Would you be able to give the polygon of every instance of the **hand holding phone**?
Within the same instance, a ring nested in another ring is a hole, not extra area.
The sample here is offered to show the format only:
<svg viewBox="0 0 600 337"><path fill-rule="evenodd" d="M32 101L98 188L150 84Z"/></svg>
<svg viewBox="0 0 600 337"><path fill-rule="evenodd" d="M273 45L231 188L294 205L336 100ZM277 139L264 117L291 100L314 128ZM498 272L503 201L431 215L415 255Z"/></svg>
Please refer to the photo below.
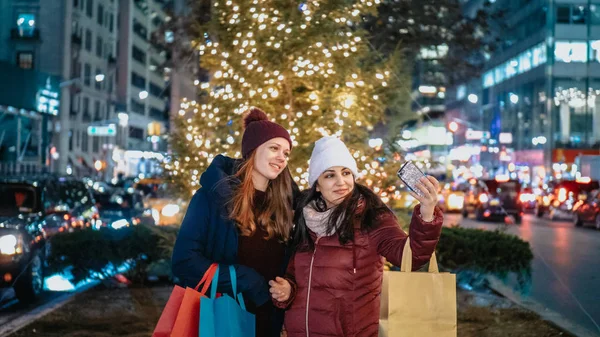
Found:
<svg viewBox="0 0 600 337"><path fill-rule="evenodd" d="M426 175L411 161L406 161L397 172L398 176L405 185L413 192L422 197L424 196L421 190L417 186L417 182L418 184L420 178L424 177Z"/></svg>
<svg viewBox="0 0 600 337"><path fill-rule="evenodd" d="M411 195L420 202L421 206L420 211L422 219L427 222L432 221L434 217L435 208L438 202L437 197L437 193L439 189L439 183L433 176L426 176L413 162L407 161L400 169L397 174L401 180L411 191Z"/></svg>

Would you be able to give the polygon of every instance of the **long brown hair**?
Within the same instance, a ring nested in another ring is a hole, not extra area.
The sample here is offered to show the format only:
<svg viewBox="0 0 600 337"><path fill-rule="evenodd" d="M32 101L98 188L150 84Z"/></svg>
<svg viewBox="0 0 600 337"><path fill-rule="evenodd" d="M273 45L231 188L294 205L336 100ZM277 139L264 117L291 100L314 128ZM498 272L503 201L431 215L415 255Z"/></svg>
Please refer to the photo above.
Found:
<svg viewBox="0 0 600 337"><path fill-rule="evenodd" d="M291 232L293 216L292 207L292 182L291 175L287 166L284 169L275 179L269 182L266 192L266 204L262 212L255 217L255 211L254 198L255 190L252 178L252 173L254 169L254 161L256 151L253 151L241 165L239 170L235 175L241 182L232 199L231 206L230 218L235 221L242 236L250 236L256 231L257 225L261 225L267 233L266 239L270 239L276 237L284 242L288 240ZM255 218L258 220L259 224L255 223Z"/></svg>

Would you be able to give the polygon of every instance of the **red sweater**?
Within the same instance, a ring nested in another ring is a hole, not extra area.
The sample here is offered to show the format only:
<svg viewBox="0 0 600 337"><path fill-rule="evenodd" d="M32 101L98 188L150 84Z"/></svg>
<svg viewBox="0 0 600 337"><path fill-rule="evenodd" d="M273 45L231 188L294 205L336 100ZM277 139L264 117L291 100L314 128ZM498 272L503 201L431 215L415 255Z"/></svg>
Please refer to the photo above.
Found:
<svg viewBox="0 0 600 337"><path fill-rule="evenodd" d="M276 302L277 306L289 308L285 316L285 327L289 337L324 337L328 336L351 337L367 337L377 336L383 268L382 256L395 265L400 265L407 234L401 230L394 215L387 212L376 219L378 223L374 229L365 234L356 228L354 241L341 246L337 234L315 240L315 250L311 252L297 252L290 262L287 270L286 277L292 285L292 293L287 303ZM429 261L440 237L443 218L442 210L436 209L432 223L426 223L419 217L421 207L417 206L414 211L409 230L413 255L413 269L418 269Z"/></svg>

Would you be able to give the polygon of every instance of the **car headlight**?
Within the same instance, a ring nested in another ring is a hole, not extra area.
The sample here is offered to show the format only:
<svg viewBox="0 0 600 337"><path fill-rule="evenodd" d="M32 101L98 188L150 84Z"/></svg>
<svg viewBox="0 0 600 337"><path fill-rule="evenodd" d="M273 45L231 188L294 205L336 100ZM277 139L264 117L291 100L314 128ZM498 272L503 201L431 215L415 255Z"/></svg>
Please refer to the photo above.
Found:
<svg viewBox="0 0 600 337"><path fill-rule="evenodd" d="M179 206L174 204L169 204L163 207L161 214L164 216L169 217L176 215L180 210Z"/></svg>
<svg viewBox="0 0 600 337"><path fill-rule="evenodd" d="M9 255L13 255L22 253L22 249L20 241L18 237L14 235L5 235L0 237L0 254Z"/></svg>
<svg viewBox="0 0 600 337"><path fill-rule="evenodd" d="M112 228L115 229L119 229L125 227L126 227L130 224L129 223L128 221L124 219L119 219L121 220L114 221L111 225Z"/></svg>
<svg viewBox="0 0 600 337"><path fill-rule="evenodd" d="M160 219L160 214L158 210L154 208L152 208L151 213L152 217L154 220L156 224L158 224Z"/></svg>

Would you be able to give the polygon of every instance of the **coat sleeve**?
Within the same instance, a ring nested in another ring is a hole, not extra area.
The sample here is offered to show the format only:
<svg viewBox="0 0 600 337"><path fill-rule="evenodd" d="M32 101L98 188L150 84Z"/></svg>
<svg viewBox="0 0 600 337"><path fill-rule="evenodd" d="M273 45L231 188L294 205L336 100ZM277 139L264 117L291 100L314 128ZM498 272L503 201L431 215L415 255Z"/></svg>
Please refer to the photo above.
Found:
<svg viewBox="0 0 600 337"><path fill-rule="evenodd" d="M291 258L289 263L287 269L286 273L284 277L290 284L291 288L290 296L288 300L283 302L280 302L272 298L272 301L275 307L282 309L287 309L292 304L296 297L297 293L297 284L295 278L295 253Z"/></svg>
<svg viewBox="0 0 600 337"><path fill-rule="evenodd" d="M205 240L201 239L207 236L209 230L208 201L204 192L199 190L192 198L182 224L174 247L172 259L172 274L177 277L181 286L195 287L212 263L217 262L206 256ZM268 286L264 278L253 269L242 265L234 265L236 270L238 290L258 306L263 304L269 300ZM232 287L227 264L222 264L219 269L218 293L231 293Z"/></svg>
<svg viewBox="0 0 600 337"><path fill-rule="evenodd" d="M382 214L377 219L379 223L376 229L371 232L368 239L376 245L378 253L394 265L399 266L401 265L403 250L408 237L411 237L410 243L413 256L412 261L412 271L417 270L427 263L435 249L440 237L443 220L443 214L441 210L436 207L433 221L429 222L424 222L420 216L420 205L416 205L412 217L408 236L399 226L397 220L394 214L390 212Z"/></svg>

